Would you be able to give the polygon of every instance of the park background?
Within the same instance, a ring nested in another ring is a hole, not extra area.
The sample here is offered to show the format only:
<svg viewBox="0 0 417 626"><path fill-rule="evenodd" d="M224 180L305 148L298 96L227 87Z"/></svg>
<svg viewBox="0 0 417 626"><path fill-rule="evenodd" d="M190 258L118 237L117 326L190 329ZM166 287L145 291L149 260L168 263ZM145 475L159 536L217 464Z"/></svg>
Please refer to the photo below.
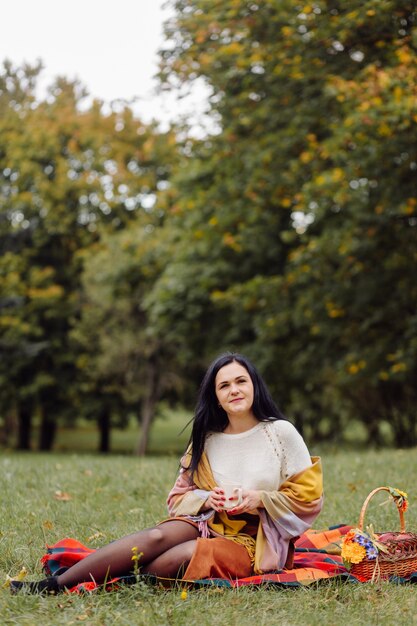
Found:
<svg viewBox="0 0 417 626"><path fill-rule="evenodd" d="M137 103L120 97L111 103L85 95L89 85L64 75L39 90L42 74L40 64L4 61L0 70L0 384L1 483L0 577L15 576L26 567L32 580L40 577L43 546L70 535L94 548L165 517L165 495L174 482L189 430L182 431L191 417L201 377L210 360L225 349L247 353L265 377L280 407L303 434L311 451L323 458L326 500L317 528L339 523L356 524L363 500L373 488L387 483L409 492L408 529L416 530L415 478L416 474L417 230L417 27L415 2L403 0L318 0L308 3L286 0L178 0L172 3L161 50L158 84L163 93L184 95L205 84L204 121L196 125L195 114L170 115L169 123L138 115ZM335 581L293 593L266 589L196 590L186 596L142 585L92 597L11 597L7 589L0 590L0 615L3 624L211 624L217 621L228 624L416 624L414 587L381 582L358 586ZM376 506L368 513L377 530L398 529L395 511Z"/></svg>
<svg viewBox="0 0 417 626"><path fill-rule="evenodd" d="M416 25L415 3L403 0L382 1L252 2L240 0L212 2L185 0L171 3L159 59L158 86L162 92L186 94L197 82L206 84L205 131L197 132L185 115L166 125L141 120L126 99L108 103L89 97L80 80L57 77L40 98L41 62L15 64L5 59L0 74L0 406L2 446L46 450L68 446L68 430L84 424L98 430L97 449L111 451L111 429L130 428L127 450L142 454L148 449L150 428L156 417L174 420L177 435L190 417L202 374L210 359L225 350L238 350L253 359L270 386L279 405L310 442L325 441L408 447L416 445L417 282L416 273L417 194ZM63 428L65 444L58 442Z"/></svg>

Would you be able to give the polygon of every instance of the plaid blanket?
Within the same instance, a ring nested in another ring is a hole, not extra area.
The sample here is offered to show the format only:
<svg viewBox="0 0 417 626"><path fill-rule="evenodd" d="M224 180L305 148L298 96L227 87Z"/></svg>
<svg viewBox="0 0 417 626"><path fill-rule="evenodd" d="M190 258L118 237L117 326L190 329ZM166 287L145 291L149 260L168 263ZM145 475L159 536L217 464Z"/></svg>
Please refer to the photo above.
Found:
<svg viewBox="0 0 417 626"><path fill-rule="evenodd" d="M140 580L144 580L165 588L171 588L179 585L183 587L195 587L218 586L233 588L251 585L269 585L277 587L288 587L307 586L318 581L334 578L344 579L353 582L361 582L344 567L340 554L342 537L350 530L351 526L339 525L322 530L309 530L298 539L295 545L294 566L292 570L281 570L276 572L252 576L235 580L221 579L183 580L167 579L146 575L140 576ZM47 547L47 552L41 559L45 573L49 575L58 575L94 551L73 539L64 539L53 545ZM132 575L108 580L105 587L108 591L121 584L133 584L137 582L137 577ZM99 585L91 581L82 582L68 591L77 593L88 592L98 589ZM396 583L411 582L417 582L417 571L406 578L392 577L391 581Z"/></svg>

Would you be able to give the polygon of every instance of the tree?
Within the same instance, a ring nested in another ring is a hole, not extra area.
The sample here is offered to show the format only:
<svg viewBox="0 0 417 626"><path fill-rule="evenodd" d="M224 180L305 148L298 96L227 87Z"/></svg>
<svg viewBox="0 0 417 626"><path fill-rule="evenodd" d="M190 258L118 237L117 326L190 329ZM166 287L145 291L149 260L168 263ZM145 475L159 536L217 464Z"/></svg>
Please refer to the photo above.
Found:
<svg viewBox="0 0 417 626"><path fill-rule="evenodd" d="M149 321L146 306L146 296L167 261L168 247L161 238L161 229L144 229L140 223L127 230L105 236L100 243L90 248L86 253L83 276L83 303L80 320L73 331L73 337L81 348L77 364L80 381L82 412L102 416L102 434L101 451L107 451L109 446L108 433L112 419L123 425L129 413L136 413L141 424L141 435L135 447L136 453L142 455L146 452L151 424L155 415L156 407L163 393L179 384L175 373L174 354L169 349L169 341L155 333Z"/></svg>
<svg viewBox="0 0 417 626"><path fill-rule="evenodd" d="M417 437L415 422L415 381L417 367L415 334L417 294L414 277L417 264L415 245L417 222L415 172L417 166L416 69L413 30L415 7L405 2L391 2L379 7L378 13L367 5L339 18L341 47L352 46L353 28L356 23L367 35L361 42L354 40L357 52L362 52L355 79L329 75L327 90L339 101L339 119L330 122L331 135L311 147L303 159L312 163L312 175L294 199L297 209L310 223L289 269L305 316L304 328L315 335L315 360L318 354L333 367L334 385L339 391L339 398L351 405L350 412L366 425L370 441L382 442L380 426L384 422L390 425L395 443L400 446L416 445ZM333 347L327 358L323 348L329 344ZM323 381L324 369L319 375Z"/></svg>
<svg viewBox="0 0 417 626"><path fill-rule="evenodd" d="M415 111L415 5L407 0L358 2L319 1L304 5L288 1L210 3L199 0L182 0L174 3L176 13L165 29L171 44L162 51L161 77L166 86L204 78L212 90L211 111L219 126L219 134L192 146L193 164L177 183L179 191L176 214L186 228L178 237L179 254L156 285L155 304L159 319L178 330L198 363L218 347L236 346L255 356L284 404L318 436L340 434L346 418L359 417L368 428L370 436L379 437L377 424L383 417L392 423L397 444L413 444L415 434L407 440L415 401L412 381L415 377L415 252Z"/></svg>
<svg viewBox="0 0 417 626"><path fill-rule="evenodd" d="M5 410L15 402L20 420L19 447L29 448L31 418L37 413L41 418L40 449L51 448L58 417L73 418L72 402L76 355L70 333L80 314L80 296L83 259L82 251L98 241L102 232L122 230L132 224L139 216L142 228L153 228L163 217L161 205L157 212L153 211L156 193L166 186L172 161L175 136L172 132L160 133L154 125L145 125L135 118L127 105L119 105L115 111L105 115L99 102L94 102L88 107L80 107L86 91L78 84L59 79L50 88L47 98L39 103L34 100L33 91L40 68L15 68L6 63L1 79L1 106L4 114L0 121L0 216L0 240L4 255L0 262L0 270L8 306L1 311L1 348L4 355L0 374L4 383L0 401Z"/></svg>

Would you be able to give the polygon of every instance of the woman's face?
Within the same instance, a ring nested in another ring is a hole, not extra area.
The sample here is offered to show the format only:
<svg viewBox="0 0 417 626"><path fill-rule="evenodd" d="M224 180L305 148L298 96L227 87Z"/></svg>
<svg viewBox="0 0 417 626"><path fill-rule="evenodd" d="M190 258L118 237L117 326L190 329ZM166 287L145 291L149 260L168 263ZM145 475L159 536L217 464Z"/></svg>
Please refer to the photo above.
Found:
<svg viewBox="0 0 417 626"><path fill-rule="evenodd" d="M219 370L215 379L215 392L220 406L224 409L228 416L244 416L249 415L253 416L252 408L254 395L254 387L250 376L247 370L240 363L233 361Z"/></svg>

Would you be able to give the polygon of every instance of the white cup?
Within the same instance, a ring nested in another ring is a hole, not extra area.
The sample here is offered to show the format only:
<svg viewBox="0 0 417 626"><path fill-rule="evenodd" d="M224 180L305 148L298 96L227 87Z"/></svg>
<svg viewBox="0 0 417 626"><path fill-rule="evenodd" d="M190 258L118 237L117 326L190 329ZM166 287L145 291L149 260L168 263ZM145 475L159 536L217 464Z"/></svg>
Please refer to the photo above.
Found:
<svg viewBox="0 0 417 626"><path fill-rule="evenodd" d="M242 503L242 488L241 484L236 483L227 481L223 481L219 486L223 490L226 499L222 506L224 510L231 509L238 505ZM235 498L231 501L230 498Z"/></svg>

